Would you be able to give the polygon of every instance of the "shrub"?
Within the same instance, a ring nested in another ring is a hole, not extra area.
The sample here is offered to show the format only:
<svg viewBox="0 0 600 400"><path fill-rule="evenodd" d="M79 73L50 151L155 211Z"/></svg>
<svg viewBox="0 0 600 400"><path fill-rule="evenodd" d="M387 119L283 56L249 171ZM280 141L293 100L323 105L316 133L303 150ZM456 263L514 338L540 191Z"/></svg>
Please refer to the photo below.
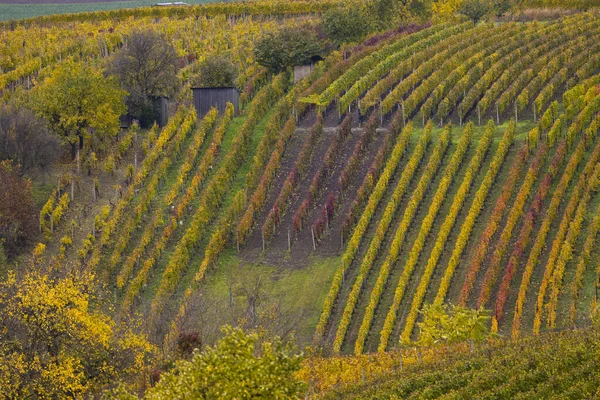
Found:
<svg viewBox="0 0 600 400"><path fill-rule="evenodd" d="M194 85L200 87L231 87L236 86L238 71L236 67L229 58L221 55L209 58L202 62L199 68L199 74L193 82Z"/></svg>
<svg viewBox="0 0 600 400"><path fill-rule="evenodd" d="M16 169L10 161L2 161L0 165L0 204L0 242L4 241L4 248L7 256L11 258L16 255L23 246L27 244L30 238L35 234L36 228L36 214L33 202L31 190L31 181L23 179L19 177Z"/></svg>

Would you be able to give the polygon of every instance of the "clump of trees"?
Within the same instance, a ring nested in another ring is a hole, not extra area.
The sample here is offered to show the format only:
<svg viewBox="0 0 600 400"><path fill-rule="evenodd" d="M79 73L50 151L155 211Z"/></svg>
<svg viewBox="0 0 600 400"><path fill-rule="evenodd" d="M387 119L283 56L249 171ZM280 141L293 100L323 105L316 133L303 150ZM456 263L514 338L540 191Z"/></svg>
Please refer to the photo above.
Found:
<svg viewBox="0 0 600 400"><path fill-rule="evenodd" d="M11 160L21 176L38 168L43 169L55 162L60 150L60 144L55 135L49 132L44 121L36 117L34 113L26 108L10 105L0 106L0 160Z"/></svg>
<svg viewBox="0 0 600 400"><path fill-rule="evenodd" d="M179 69L179 59L175 49L165 36L150 30L136 31L125 38L125 45L114 56L108 69L108 73L116 77L120 83L122 88L128 92L126 103L129 114L134 118L140 121L141 126L145 128L151 125L157 117L153 102L154 98L163 96L168 97L174 94L178 84L177 74Z"/></svg>
<svg viewBox="0 0 600 400"><path fill-rule="evenodd" d="M48 127L54 132L66 143L71 144L72 158L76 156L77 144L82 150L85 141L89 141L90 148L103 148L119 131L120 126L119 118L125 111L124 97L126 93L118 88L118 84L113 77L105 77L101 71L91 66L70 61L66 61L58 65L51 75L44 80L41 84L32 90L31 97L31 106L38 115L46 120Z"/></svg>
<svg viewBox="0 0 600 400"><path fill-rule="evenodd" d="M94 285L90 277L70 277L55 279L36 273L30 273L20 279L10 272L7 278L0 282L0 335L0 393L8 398L87 398L114 384L115 381L122 380L139 389L143 374L147 373L151 357L156 349L142 336L133 333L132 329L116 324L107 316L92 309L93 296L90 290Z"/></svg>
<svg viewBox="0 0 600 400"><path fill-rule="evenodd" d="M4 253L1 257L13 258L23 247L27 245L31 237L35 235L37 228L37 223L36 212L32 197L31 186L31 181L20 176L18 168L9 160L0 162L0 242L1 247L0 250Z"/></svg>

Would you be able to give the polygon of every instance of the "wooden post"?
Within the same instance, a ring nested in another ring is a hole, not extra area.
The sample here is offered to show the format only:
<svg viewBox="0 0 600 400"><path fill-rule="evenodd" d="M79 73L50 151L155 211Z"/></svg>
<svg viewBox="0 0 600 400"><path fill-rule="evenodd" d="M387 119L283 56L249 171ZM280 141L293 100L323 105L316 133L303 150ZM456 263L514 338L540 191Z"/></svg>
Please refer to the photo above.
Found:
<svg viewBox="0 0 600 400"><path fill-rule="evenodd" d="M362 382L364 383L366 379L365 378L365 372L364 367L362 367L361 374L362 378Z"/></svg>
<svg viewBox="0 0 600 400"><path fill-rule="evenodd" d="M77 172L79 175L80 171L80 151L78 147L76 155L77 165Z"/></svg>
<svg viewBox="0 0 600 400"><path fill-rule="evenodd" d="M404 128L405 124L405 111L403 98L401 103L402 113L402 125Z"/></svg>
<svg viewBox="0 0 600 400"><path fill-rule="evenodd" d="M459 126L463 127L462 126L462 113L459 113Z"/></svg>
<svg viewBox="0 0 600 400"><path fill-rule="evenodd" d="M71 238L73 241L74 237L74 228L75 224L74 220L71 220Z"/></svg>
<svg viewBox="0 0 600 400"><path fill-rule="evenodd" d="M533 109L534 123L537 123L537 113L535 100L533 104Z"/></svg>
<svg viewBox="0 0 600 400"><path fill-rule="evenodd" d="M118 202L118 185L115 185L115 205L116 207L116 203Z"/></svg>
<svg viewBox="0 0 600 400"><path fill-rule="evenodd" d="M291 251L291 237L290 230L289 227L287 231L288 243L288 251Z"/></svg>
<svg viewBox="0 0 600 400"><path fill-rule="evenodd" d="M403 356L404 355L400 354L399 365L400 370L404 369L403 368Z"/></svg>
<svg viewBox="0 0 600 400"><path fill-rule="evenodd" d="M71 201L75 200L74 199L74 178L72 174L71 177L71 183L70 181L71 189Z"/></svg>
<svg viewBox="0 0 600 400"><path fill-rule="evenodd" d="M496 112L497 122L498 126L500 124L499 115L499 107L497 103L496 105Z"/></svg>
<svg viewBox="0 0 600 400"><path fill-rule="evenodd" d="M239 254L240 249L239 234L239 232L236 228L236 237L237 251Z"/></svg>
<svg viewBox="0 0 600 400"><path fill-rule="evenodd" d="M137 171L137 162L138 164L137 155L137 151L134 155L134 171Z"/></svg>
<svg viewBox="0 0 600 400"><path fill-rule="evenodd" d="M518 115L517 104L516 101L514 106L515 118L515 123L518 123Z"/></svg>
<svg viewBox="0 0 600 400"><path fill-rule="evenodd" d="M311 227L311 233L313 245L313 250L316 250L316 245L314 233L314 228Z"/></svg>

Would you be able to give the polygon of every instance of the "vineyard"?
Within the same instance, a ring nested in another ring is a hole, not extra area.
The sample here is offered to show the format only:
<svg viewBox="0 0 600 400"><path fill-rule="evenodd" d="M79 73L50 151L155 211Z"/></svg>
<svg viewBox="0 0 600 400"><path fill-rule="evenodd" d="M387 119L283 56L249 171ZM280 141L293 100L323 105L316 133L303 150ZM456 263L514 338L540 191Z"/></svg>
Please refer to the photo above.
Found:
<svg viewBox="0 0 600 400"><path fill-rule="evenodd" d="M365 356L336 360L340 364L344 379L354 373L358 375L353 382L359 382L337 390L333 386L320 398L335 399L340 397L350 399L413 398L429 398L458 399L467 397L508 399L587 398L596 396L599 380L597 369L598 335L593 331L581 331L576 333L565 332L524 339L519 343L496 343L474 352L465 349L441 351L435 359L424 353L420 362L415 354L391 353L385 358L382 354L370 359ZM316 364L311 372L308 368L303 374L321 374L330 366L324 359L323 364ZM328 382L319 382L326 387Z"/></svg>
<svg viewBox="0 0 600 400"><path fill-rule="evenodd" d="M239 294L229 281L253 277L264 268L275 268L277 279L297 285L277 291L284 303L304 300L308 305L294 326L299 340L332 355L386 352L415 342L424 305L450 303L491 312L491 331L512 339L590 325L590 312L596 308L599 273L600 196L600 19L595 12L577 13L544 22L456 22L409 24L358 44L332 51L295 85L291 70L271 74L254 59L254 42L262 36L299 23L314 26L335 2L299 1L287 2L227 3L193 7L184 12L148 10L133 18L128 11L111 11L111 19L92 14L44 17L29 26L4 26L0 31L0 90L4 100L18 98L48 77L57 65L78 61L102 68L133 31L146 28L163 34L172 42L182 67L177 74L182 84L171 104L173 111L166 126L141 130L135 125L115 135L113 151L97 154L103 167L92 173L92 155L61 172L39 215L39 237L26 259L34 266L91 273L98 279L108 312L119 321L141 315L142 329L164 352L174 349L181 334L198 327L209 313L222 322L227 306L211 304L211 296L220 296L229 307L254 288ZM384 380L368 392L374 398L391 395L408 397L418 391L432 397L452 391L452 398L470 394L516 396L526 386L537 393L585 393L596 368L594 333L574 347L575 334L555 334L559 353L543 340L526 338L525 342L478 352L467 359L447 357L427 373L417 363L403 371L401 381ZM206 58L226 51L240 69L240 105L199 115L193 105L190 78ZM270 312L287 312L283 306L249 314L268 321ZM515 379L514 368L528 371Z"/></svg>

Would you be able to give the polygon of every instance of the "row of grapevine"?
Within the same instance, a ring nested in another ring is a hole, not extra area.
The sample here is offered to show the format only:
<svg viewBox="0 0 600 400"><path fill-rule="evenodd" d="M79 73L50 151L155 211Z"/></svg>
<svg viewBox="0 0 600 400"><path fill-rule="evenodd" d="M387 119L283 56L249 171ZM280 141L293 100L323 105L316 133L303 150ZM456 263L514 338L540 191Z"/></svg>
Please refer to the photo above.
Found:
<svg viewBox="0 0 600 400"><path fill-rule="evenodd" d="M480 62L470 65L470 69L466 69L466 64L462 75L453 86L449 89L441 100L438 99L437 118L441 120L445 119L458 104L458 113L461 120L471 108L464 108L464 103L469 89L480 82L485 84L485 81L479 81L491 68L502 63L514 58L520 54L518 50L525 46L524 38L526 38L533 28L527 30L519 31L515 32L517 36L508 41L503 41L497 40L502 46L495 49L492 53L485 57ZM507 36L511 33L507 31Z"/></svg>
<svg viewBox="0 0 600 400"><path fill-rule="evenodd" d="M435 298L434 302L440 304L444 302L456 269L457 269L463 252L471 235L475 224L484 206L488 195L495 181L499 171L513 142L516 128L516 124L512 119L505 131L502 139L483 180L478 190L475 194L472 205L460 230L455 247L451 255ZM520 175L520 171L524 164L525 156L521 156L516 160L511 169L511 173L516 173L515 180ZM512 193L513 188L507 189L506 194L509 198ZM493 129L493 122L489 121L487 129ZM513 183L514 188L514 182L510 182L511 174L506 184ZM505 195L504 189L501 195Z"/></svg>
<svg viewBox="0 0 600 400"><path fill-rule="evenodd" d="M422 39L441 31L448 27L443 24L440 24L423 30L414 34L406 35L396 39L395 41L365 57L353 65L348 69L325 90L319 96L315 101L318 106L326 107L332 103L341 92L348 89L360 78L364 76L378 64L395 53L401 51L406 47L410 46Z"/></svg>
<svg viewBox="0 0 600 400"><path fill-rule="evenodd" d="M410 141L412 135L413 127L410 122L401 132L397 139L393 149L379 178L370 196L367 204L354 230L351 238L342 257L341 264L336 271L329 291L323 305L323 310L318 322L313 341L318 342L324 334L334 303L338 296L344 277L358 250L358 248L375 212L375 211L387 189L388 185L399 165L401 159Z"/></svg>
<svg viewBox="0 0 600 400"><path fill-rule="evenodd" d="M538 233L524 269L515 308L512 325L512 335L515 339L520 335L521 319L528 289L534 269L538 262L543 249L552 224L558 213L559 208L561 204L565 199L565 194L578 166L582 161L586 152L586 145L583 140L577 147L567 165L562 177L555 190ZM568 210L574 210L583 192L583 190L596 164L600 159L600 144L598 144L590 156L586 165L570 197L566 213L572 214Z"/></svg>
<svg viewBox="0 0 600 400"><path fill-rule="evenodd" d="M196 173L184 195L175 209L175 215L173 215L170 222L165 227L159 239L155 243L150 252L146 257L141 267L128 286L122 301L121 306L122 310L129 311L135 298L139 293L143 286L147 281L150 271L158 261L163 252L166 248L169 240L177 228L185 210L200 192L200 188L205 181L218 154L225 133L233 115L233 106L228 103L228 107L217 123L214 130L212 142L199 163ZM123 288L134 268L134 264L140 261L144 250L140 247L132 252L117 277L116 283L118 288Z"/></svg>
<svg viewBox="0 0 600 400"><path fill-rule="evenodd" d="M477 302L478 307L486 304L490 298L492 289L500 272L502 265L502 261L508 250L510 242L516 226L523 215L523 210L542 169L549 152L547 145L541 145L538 149L531 165L518 192L508 215L507 220L494 248L489 264L485 273ZM563 142L558 148L553 160L564 158L566 151L566 147Z"/></svg>
<svg viewBox="0 0 600 400"><path fill-rule="evenodd" d="M197 130L196 135L186 154L186 158L180 170L180 175L188 175L197 162L197 170L181 199L175 207L175 214L172 218L171 225L177 224L185 208L195 195L199 186L206 176L208 168L216 154L224 133L224 129L222 120L215 128L213 134L213 139L201 159L196 161L198 156L197 151L205 138L215 125L218 114L217 109L212 109L202 120ZM151 244L157 229L164 224L164 213L162 208L158 208L151 224L147 226L137 245L122 265L116 279L117 288L122 289L133 271L135 264L139 262L147 248ZM171 194L179 192L172 190L165 197L165 204L170 205L176 197ZM232 108L229 104L225 114L225 119L231 118ZM144 262L150 264L155 257L151 256ZM171 188L181 187L182 181Z"/></svg>
<svg viewBox="0 0 600 400"><path fill-rule="evenodd" d="M531 239L531 235L534 230L536 221L543 210L543 205L558 174L560 164L556 165L551 164L547 172L542 179L537 192L533 199L529 210L525 216L522 226L516 241L513 246L513 250L509 258L497 293L494 311L494 317L497 324L502 318L504 306L508 298L510 286L516 272L521 259Z"/></svg>
<svg viewBox="0 0 600 400"><path fill-rule="evenodd" d="M218 109L212 108L205 116L197 129L191 142L186 151L185 159L178 172L176 184L173 185L165 198L165 204L169 206L172 204L182 189L183 185L189 174L195 166L200 148L203 144L206 137L211 130L218 116Z"/></svg>
<svg viewBox="0 0 600 400"><path fill-rule="evenodd" d="M371 292L369 303L366 308L359 330L357 339L354 350L355 354L361 354L364 348L364 344L367 338L376 309L378 305L390 272L398 257L406 235L422 201L426 194L434 177L438 170L439 164L435 168L428 165L411 196L403 214L402 218L394 234L392 242L388 253L381 267L374 287ZM469 147L472 136L468 135L463 135L455 152L449 164L443 175L453 176L457 172ZM450 137L451 126L445 127L440 136L440 140L445 137ZM431 124L427 124L426 129L431 129ZM431 161L432 165L436 161L432 159Z"/></svg>
<svg viewBox="0 0 600 400"><path fill-rule="evenodd" d="M465 94L462 100L457 107L463 118L466 114L502 74L505 70L524 56L528 52L548 40L548 36L558 30L558 24L554 24L528 35L524 39L519 41L520 47L498 59L480 76Z"/></svg>
<svg viewBox="0 0 600 400"><path fill-rule="evenodd" d="M583 194L587 180L591 175L591 169L596 166L588 163L589 167L586 166L587 176L584 181L583 174L580 179L575 191L572 195L559 225L558 231L553 241L549 256L545 266L544 273L540 287L538 291L534 314L533 329L534 334L538 334L540 329L544 302L547 288L553 275L556 260L558 259L560 247L567 233L569 224L575 214L580 198ZM580 162L583 158L585 147L587 142L586 138L588 134L595 136L596 132L586 132L585 136L580 142L574 154ZM513 324L513 332L518 328L517 319ZM591 159L597 156L595 150ZM538 256L534 254L536 259ZM525 292L526 286L523 290Z"/></svg>
<svg viewBox="0 0 600 400"><path fill-rule="evenodd" d="M361 210L366 206L370 195L379 177L394 146L395 132L399 131L402 123L400 119L403 115L400 113L396 113L384 137L383 142L380 146L364 177L362 182L357 191L344 218L342 225L342 236L345 240L350 235L361 214Z"/></svg>
<svg viewBox="0 0 600 400"><path fill-rule="evenodd" d="M110 244L111 238L117 227L121 226L121 221L134 199L136 190L150 176L156 171L156 164L160 161L164 151L171 145L172 140L180 131L178 128L182 122L184 117L184 108L180 108L166 126L162 129L151 150L149 150L141 166L134 176L132 181L127 190L115 206L112 216L107 221L104 225L100 235L100 239L94 248L91 255L87 261L87 267L92 270L96 269L100 263L103 249ZM155 124L148 135L153 136L158 129Z"/></svg>
<svg viewBox="0 0 600 400"><path fill-rule="evenodd" d="M484 262L490 248L491 242L495 234L501 226L501 222L507 210L507 208L529 157L530 153L528 146L524 144L518 154L509 172L509 176L502 188L500 196L497 200L485 229L480 238L465 277L459 297L458 304L462 306L466 304L474 285L476 277Z"/></svg>
<svg viewBox="0 0 600 400"><path fill-rule="evenodd" d="M381 246L398 208L418 167L423 159L430 141L432 125L430 123L423 132L415 149L403 170L399 180L385 208L374 235L369 244L359 268L359 273L353 285L345 305L336 333L333 349L334 353L339 353L347 331L352 315L368 274L377 258ZM433 175L441 163L450 141L450 130L445 130L439 139L425 169L426 173Z"/></svg>
<svg viewBox="0 0 600 400"><path fill-rule="evenodd" d="M315 202L326 180L332 173L334 168L334 164L338 157L342 146L351 133L352 117L350 114L343 121L337 129L335 134L326 152L321 166L314 176L309 187L307 196L294 214L292 228L293 232L297 233L303 230L304 221L308 215L309 209Z"/></svg>
<svg viewBox="0 0 600 400"><path fill-rule="evenodd" d="M577 312L577 304L580 295L580 291L583 286L584 275L592 260L591 255L592 251L594 248L600 227L600 209L597 207L594 211L594 217L589 225L584 244L582 250L577 259L577 265L574 278L570 286L570 298L571 304L569 310L569 327L574 329Z"/></svg>
<svg viewBox="0 0 600 400"><path fill-rule="evenodd" d="M370 70L355 83L341 98L338 103L340 110L346 110L363 93L368 90L367 94L359 103L360 110L364 114L369 108L374 106L382 94L420 65L447 48L446 40L456 35L455 40L462 41L471 34L476 33L477 29L469 29L466 24L448 27L418 41L387 58ZM377 82L384 75L386 76Z"/></svg>
<svg viewBox="0 0 600 400"><path fill-rule="evenodd" d="M111 256L105 269L109 272L113 271L116 266L120 261L122 253L127 246L136 227L141 223L142 215L147 213L158 194L159 186L166 176L169 169L174 161L178 159L181 151L181 146L188 136L195 129L196 113L195 109L190 109L180 127L178 128L179 132L174 138L170 147L165 153L162 161L153 174L152 178L144 188L144 192L134 210L127 220L122 222L122 227ZM179 180L183 181L182 175L178 175L178 179L173 186L179 186ZM180 168L179 173L183 172Z"/></svg>
<svg viewBox="0 0 600 400"><path fill-rule="evenodd" d="M369 147L375 138L377 127L379 122L377 114L375 111L369 119L360 135L346 164L343 170L340 174L338 181L342 192L345 192L348 188L353 177L357 171L360 161L365 157Z"/></svg>
<svg viewBox="0 0 600 400"><path fill-rule="evenodd" d="M553 270L553 274L549 284L550 292L548 301L546 305L547 311L547 326L552 329L556 328L556 312L559 294L562 284L564 272L568 263L573 256L573 252L583 224L586 215L589 202L597 190L600 183L600 165L597 165L590 179L572 220L569 225L568 232L561 246L560 252Z"/></svg>
<svg viewBox="0 0 600 400"><path fill-rule="evenodd" d="M430 116L434 108L439 106L439 102L452 90L471 68L479 64L497 50L514 42L515 36L519 34L521 27L517 25L507 25L507 29L498 30L481 40L456 53L452 57L448 58L409 95L404 102L405 111L406 115L412 115L421 103L420 112L424 122ZM448 99L445 106L450 107Z"/></svg>
<svg viewBox="0 0 600 400"><path fill-rule="evenodd" d="M434 55L426 59L416 67L413 72L394 87L381 101L381 112L385 114L389 113L395 106L401 102L402 98L436 69L445 60L451 57L456 53L470 46L469 35L466 33L462 35L452 36L447 39L450 43L443 42L438 47ZM475 32L468 31L468 33L477 34L477 29L483 28L475 28ZM367 106L369 103L365 103Z"/></svg>
<svg viewBox="0 0 600 400"><path fill-rule="evenodd" d="M291 197L300 181L304 176L309 166L312 159L315 146L323 133L323 115L319 113L309 133L306 138L294 165L285 180L278 196L273 206L269 212L262 227L262 232L265 238L269 238L275 230L281 218L285 213L289 206Z"/></svg>
<svg viewBox="0 0 600 400"><path fill-rule="evenodd" d="M214 216L215 211L219 208L233 178L247 154L249 141L253 134L255 126L262 117L283 93L287 76L281 73L268 85L262 89L255 97L252 103L245 122L236 136L222 165L216 172L204 191L200 203L193 216L190 225L177 245L163 273L157 290L151 306L153 316L157 318L164 306L165 300L172 294L201 238L203 238L205 228Z"/></svg>
<svg viewBox="0 0 600 400"><path fill-rule="evenodd" d="M394 327L399 307L404 295L410 279L433 226L435 220L442 206L456 174L450 174L448 169L442 179L434 196L426 216L423 220L416 239L412 246L398 282L395 289L392 303L385 319L383 327L380 333L379 351L385 351ZM492 142L492 135L493 131L487 131L479 142L474 156L467 167L467 171L471 171L475 168L479 167L488 149ZM470 122L463 130L462 137L466 137L465 141L470 141L475 127Z"/></svg>
<svg viewBox="0 0 600 400"><path fill-rule="evenodd" d="M469 164L459 188L453 199L450 209L444 220L436 238L434 245L424 271L420 278L419 284L413 296L410 310L400 337L401 343L409 344L414 326L432 276L460 212L464 204L485 157L487 149L477 152ZM474 201L478 204L476 210L481 208L484 200L482 193L487 193L510 147L514 133L514 128L509 128L496 152L493 162L489 168L483 183L484 190L476 193ZM483 138L493 138L495 127L493 122L489 121L483 133ZM463 237L463 249L467 239ZM475 217L471 216L471 227ZM477 199L479 193L482 197ZM462 240L460 234L458 240Z"/></svg>
<svg viewBox="0 0 600 400"><path fill-rule="evenodd" d="M565 57L566 53L572 51L571 47L575 46L573 42L578 40L579 36L575 25L562 27L561 35L556 35L557 32L552 32L553 36L549 38L545 37L540 41L541 45L534 48L525 54L525 56L511 67L511 75L508 75L504 78L513 81L499 98L496 104L501 114L514 100L520 112L529 102L529 94L532 90L534 85L540 85L549 74L545 70L551 61L554 66L560 65L565 58L560 59L561 63L557 62L559 58ZM521 73L516 75L517 70Z"/></svg>

